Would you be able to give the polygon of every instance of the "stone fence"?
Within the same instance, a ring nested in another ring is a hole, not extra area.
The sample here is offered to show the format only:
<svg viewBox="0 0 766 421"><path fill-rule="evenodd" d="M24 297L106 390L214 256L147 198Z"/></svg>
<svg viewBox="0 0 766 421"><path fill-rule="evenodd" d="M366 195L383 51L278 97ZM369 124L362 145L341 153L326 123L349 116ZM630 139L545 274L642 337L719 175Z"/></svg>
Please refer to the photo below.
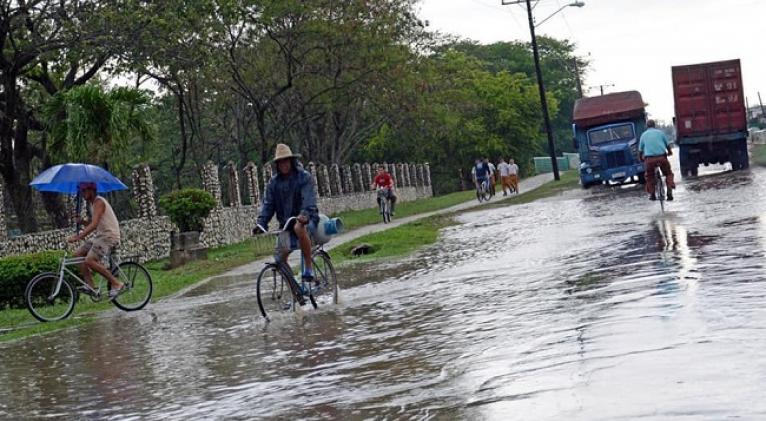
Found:
<svg viewBox="0 0 766 421"><path fill-rule="evenodd" d="M217 206L206 220L200 239L205 246L212 247L240 242L250 237L260 206L263 189L273 175L272 167L268 166L260 169L251 162L246 165L242 171L246 193L250 204L243 204L239 171L234 163L230 162L222 169L228 180L226 184L226 204L223 203L223 191L218 167L209 161L202 170L203 188L214 196ZM148 166L142 165L135 168L132 175L132 193L137 209L137 218L120 222L122 241L119 252L123 256L136 256L143 261L168 257L170 250L170 233L178 228L165 216L159 215L157 207L151 171ZM309 162L306 168L311 174L316 187L320 212L330 215L345 211L376 207L376 194L370 190L374 170L379 164L330 165L319 165ZM73 234L71 229L52 230L8 238L3 207L3 192L0 185L0 257L50 250L63 250L66 245L66 236ZM399 201L409 201L432 196L432 190L429 164L383 163L395 180Z"/></svg>

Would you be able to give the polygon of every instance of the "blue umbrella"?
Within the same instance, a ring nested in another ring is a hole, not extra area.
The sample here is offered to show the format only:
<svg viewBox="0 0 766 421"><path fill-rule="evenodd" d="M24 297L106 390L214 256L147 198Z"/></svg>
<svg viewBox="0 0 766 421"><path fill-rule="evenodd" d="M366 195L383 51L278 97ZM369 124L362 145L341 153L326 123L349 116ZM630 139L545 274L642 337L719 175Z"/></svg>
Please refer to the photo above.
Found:
<svg viewBox="0 0 766 421"><path fill-rule="evenodd" d="M79 192L79 185L82 183L95 183L97 188L97 193L103 193L121 190L126 190L127 186L116 177L104 169L96 165L76 163L69 163L54 166L46 170L35 178L30 184L34 188L42 192L53 192L69 194L75 194Z"/></svg>

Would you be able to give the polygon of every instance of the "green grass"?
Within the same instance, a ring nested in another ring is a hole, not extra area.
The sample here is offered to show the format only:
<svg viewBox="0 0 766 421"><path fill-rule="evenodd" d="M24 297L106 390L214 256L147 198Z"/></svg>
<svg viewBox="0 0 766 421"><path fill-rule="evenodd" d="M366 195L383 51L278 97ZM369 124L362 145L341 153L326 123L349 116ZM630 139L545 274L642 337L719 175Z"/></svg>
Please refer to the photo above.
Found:
<svg viewBox="0 0 766 421"><path fill-rule="evenodd" d="M442 228L455 224L454 218L450 215L438 215L416 221L380 232L363 236L334 248L331 252L331 256L335 265L340 265L352 259L356 262L367 262L383 258L407 255L424 246L435 242ZM372 246L373 253L357 258L352 255L351 250L358 245L366 243Z"/></svg>
<svg viewBox="0 0 766 421"><path fill-rule="evenodd" d="M541 199L556 196L568 190L579 187L579 174L575 171L560 172L560 180L547 182L538 188L518 196L514 196L504 197L496 195L492 200L472 209L472 210L481 209L495 208L528 203Z"/></svg>
<svg viewBox="0 0 766 421"><path fill-rule="evenodd" d="M272 254L273 243L269 236L260 241L250 240L209 250L208 260L193 262L172 270L162 269L167 263L167 259L149 262L145 265L152 275L154 287L152 302L177 292L186 287L197 283L208 277L220 274L234 268L248 263L256 259ZM0 311L0 342L18 339L29 336L63 329L83 324L95 319L93 316L97 313L115 308L108 302L92 303L88 297L81 297L76 306L73 314L68 319L57 322L41 323L34 319L26 309L9 309Z"/></svg>
<svg viewBox="0 0 766 421"><path fill-rule="evenodd" d="M451 193L446 195L407 202L398 203L396 207L396 217L400 218L439 210L463 203L476 198L473 190ZM362 210L342 212L332 216L340 217L343 221L345 229L349 231L362 226L375 224L383 221L376 208Z"/></svg>
<svg viewBox="0 0 766 421"><path fill-rule="evenodd" d="M754 164L761 166L766 166L766 145L754 144L752 147L752 160Z"/></svg>

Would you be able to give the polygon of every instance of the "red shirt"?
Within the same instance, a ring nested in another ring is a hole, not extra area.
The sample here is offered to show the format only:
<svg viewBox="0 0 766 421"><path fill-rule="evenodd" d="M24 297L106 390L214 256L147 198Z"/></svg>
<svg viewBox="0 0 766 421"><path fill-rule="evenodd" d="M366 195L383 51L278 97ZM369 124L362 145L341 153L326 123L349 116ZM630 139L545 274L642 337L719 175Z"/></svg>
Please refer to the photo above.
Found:
<svg viewBox="0 0 766 421"><path fill-rule="evenodd" d="M393 180L390 174L386 172L384 172L375 176L373 183L375 186L387 188L392 189L393 187Z"/></svg>

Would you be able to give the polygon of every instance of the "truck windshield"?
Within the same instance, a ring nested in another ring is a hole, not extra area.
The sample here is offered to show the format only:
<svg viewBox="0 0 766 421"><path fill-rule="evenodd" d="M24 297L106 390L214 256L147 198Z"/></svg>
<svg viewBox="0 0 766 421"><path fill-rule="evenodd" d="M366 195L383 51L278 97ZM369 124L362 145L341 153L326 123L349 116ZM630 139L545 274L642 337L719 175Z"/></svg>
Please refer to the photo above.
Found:
<svg viewBox="0 0 766 421"><path fill-rule="evenodd" d="M594 129L588 132L588 137L591 145L597 145L613 141L622 140L628 140L634 138L633 124L623 124L621 125L617 125Z"/></svg>

